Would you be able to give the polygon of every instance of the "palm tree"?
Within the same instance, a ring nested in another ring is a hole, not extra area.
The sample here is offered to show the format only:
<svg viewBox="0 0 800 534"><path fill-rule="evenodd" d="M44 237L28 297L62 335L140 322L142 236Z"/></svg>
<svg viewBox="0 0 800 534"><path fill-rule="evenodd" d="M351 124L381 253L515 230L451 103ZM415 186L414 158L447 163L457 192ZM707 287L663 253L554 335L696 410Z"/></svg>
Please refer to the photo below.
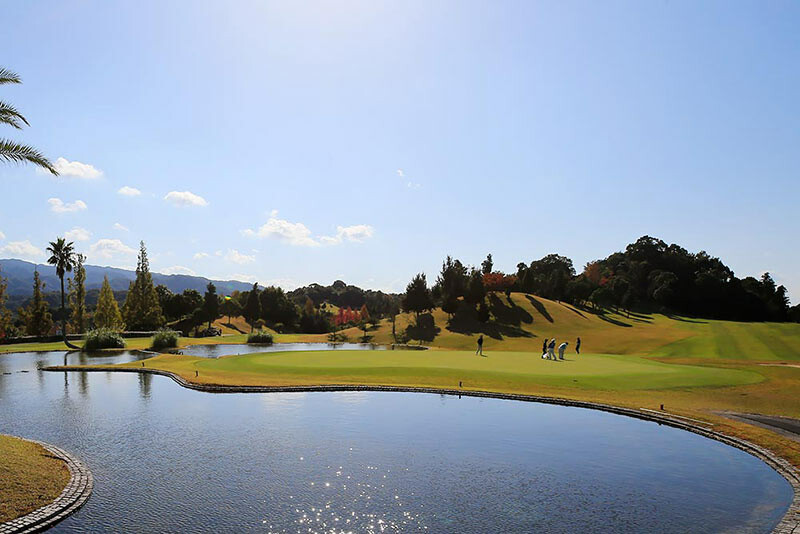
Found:
<svg viewBox="0 0 800 534"><path fill-rule="evenodd" d="M75 257L74 244L71 242L67 242L64 238L59 237L55 242L50 242L47 251L52 255L47 259L48 263L55 266L57 275L60 279L61 285L61 312L62 333L64 342L69 348L78 349L79 347L73 345L67 340L66 327L65 299L64 280L64 276L66 272L71 272L75 264Z"/></svg>
<svg viewBox="0 0 800 534"><path fill-rule="evenodd" d="M6 139L0 138L0 162L19 163L29 162L44 168L57 177L58 173L48 159L35 148ZM0 100L0 124L8 125L20 130L25 126L29 126L28 120L13 106ZM15 73L7 69L0 67L0 85L21 83L21 78Z"/></svg>

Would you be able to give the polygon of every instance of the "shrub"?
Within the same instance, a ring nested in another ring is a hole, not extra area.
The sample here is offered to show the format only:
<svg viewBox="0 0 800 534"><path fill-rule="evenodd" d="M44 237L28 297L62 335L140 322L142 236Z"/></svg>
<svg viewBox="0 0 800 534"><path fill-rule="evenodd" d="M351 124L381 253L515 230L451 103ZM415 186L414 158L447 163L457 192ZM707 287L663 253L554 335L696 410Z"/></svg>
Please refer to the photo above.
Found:
<svg viewBox="0 0 800 534"><path fill-rule="evenodd" d="M271 333L261 330L249 334L247 340L248 343L258 343L269 344L273 343L273 337Z"/></svg>
<svg viewBox="0 0 800 534"><path fill-rule="evenodd" d="M110 329L104 328L100 328L89 331L86 335L83 350L94 350L114 348L125 348L125 343L120 333Z"/></svg>
<svg viewBox="0 0 800 534"><path fill-rule="evenodd" d="M162 329L157 332L153 338L152 343L152 348L155 350L161 350L167 348L176 348L178 345L178 339L179 337L178 332L167 329Z"/></svg>

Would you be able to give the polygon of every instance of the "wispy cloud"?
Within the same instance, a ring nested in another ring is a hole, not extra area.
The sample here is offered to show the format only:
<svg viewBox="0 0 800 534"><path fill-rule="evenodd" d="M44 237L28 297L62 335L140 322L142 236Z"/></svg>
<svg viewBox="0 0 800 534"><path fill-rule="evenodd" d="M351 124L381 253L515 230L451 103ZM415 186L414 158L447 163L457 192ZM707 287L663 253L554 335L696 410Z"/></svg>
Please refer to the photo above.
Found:
<svg viewBox="0 0 800 534"><path fill-rule="evenodd" d="M17 258L35 260L41 258L44 254L42 250L36 247L28 240L22 241L13 241L2 247L0 247L0 254Z"/></svg>
<svg viewBox="0 0 800 534"><path fill-rule="evenodd" d="M90 255L93 257L109 260L119 256L131 257L137 255L137 250L126 245L118 239L111 239L105 238L99 240L90 246Z"/></svg>
<svg viewBox="0 0 800 534"><path fill-rule="evenodd" d="M197 260L204 259L210 257L210 255L208 253L204 252L198 252L193 255L193 259Z"/></svg>
<svg viewBox="0 0 800 534"><path fill-rule="evenodd" d="M175 205L184 207L191 206L204 207L208 205L208 203L204 198L189 191L171 191L163 198L167 201Z"/></svg>
<svg viewBox="0 0 800 534"><path fill-rule="evenodd" d="M346 241L355 242L361 242L373 236L374 228L368 225L338 226L336 235L332 236L321 235L315 238L309 228L301 222L292 222L277 217L277 211L273 209L267 222L257 229L246 229L242 231L243 235L250 237L263 238L274 238L295 246L301 246L316 247L322 245L336 245Z"/></svg>
<svg viewBox="0 0 800 534"><path fill-rule="evenodd" d="M93 165L84 163L77 161L70 161L63 157L58 157L52 166L58 171L61 176L67 176L90 180L99 178L103 175L103 171L94 167Z"/></svg>
<svg viewBox="0 0 800 534"><path fill-rule="evenodd" d="M125 226L117 222L116 224L115 222L112 228L115 230L127 232L130 230Z"/></svg>
<svg viewBox="0 0 800 534"><path fill-rule="evenodd" d="M161 270L162 273L168 275L173 275L177 274L195 276L196 274L194 271L184 266L177 265L173 266Z"/></svg>
<svg viewBox="0 0 800 534"><path fill-rule="evenodd" d="M85 241L89 240L91 236L91 232L84 228L80 227L74 227L73 229L66 232L64 237L68 240L75 241Z"/></svg>
<svg viewBox="0 0 800 534"><path fill-rule="evenodd" d="M139 189L132 187L126 185L120 188L117 193L124 196L133 197L141 195L141 191Z"/></svg>
<svg viewBox="0 0 800 534"><path fill-rule="evenodd" d="M251 263L255 261L255 256L247 255L240 252L234 249L229 249L225 256L225 260L241 265Z"/></svg>
<svg viewBox="0 0 800 534"><path fill-rule="evenodd" d="M1 230L0 232L0 240L4 240L6 236L5 235Z"/></svg>
<svg viewBox="0 0 800 534"><path fill-rule="evenodd" d="M66 203L59 198L51 198L47 201L50 206L51 211L58 213L68 213L86 210L88 207L84 201L78 200L72 203Z"/></svg>
<svg viewBox="0 0 800 534"><path fill-rule="evenodd" d="M402 180L406 181L407 188L412 189L419 189L421 186L421 184L406 179L406 175L403 169L396 169L396 173Z"/></svg>

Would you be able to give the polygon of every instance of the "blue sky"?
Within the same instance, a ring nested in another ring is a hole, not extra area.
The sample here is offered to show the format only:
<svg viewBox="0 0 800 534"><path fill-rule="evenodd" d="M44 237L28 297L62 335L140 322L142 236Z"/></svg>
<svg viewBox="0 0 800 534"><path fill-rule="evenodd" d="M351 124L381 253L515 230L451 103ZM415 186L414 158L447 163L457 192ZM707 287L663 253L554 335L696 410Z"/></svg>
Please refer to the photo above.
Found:
<svg viewBox="0 0 800 534"><path fill-rule="evenodd" d="M0 166L0 255L41 261L47 241L67 232L95 265L134 266L138 240L146 241L154 270L282 284L286 287L341 279L366 287L400 291L415 272L424 271L433 279L446 253L476 265L491 252L498 268L508 270L554 251L571 257L578 268L648 234L720 257L741 277L769 271L789 289L794 303L800 297L800 209L800 2L446 2L157 2L60 1L13 2L4 6L3 65L21 74L24 85L0 87L0 99L16 104L33 126L20 133L4 127L1 135L34 145L58 163L64 176L54 179L30 167Z"/></svg>

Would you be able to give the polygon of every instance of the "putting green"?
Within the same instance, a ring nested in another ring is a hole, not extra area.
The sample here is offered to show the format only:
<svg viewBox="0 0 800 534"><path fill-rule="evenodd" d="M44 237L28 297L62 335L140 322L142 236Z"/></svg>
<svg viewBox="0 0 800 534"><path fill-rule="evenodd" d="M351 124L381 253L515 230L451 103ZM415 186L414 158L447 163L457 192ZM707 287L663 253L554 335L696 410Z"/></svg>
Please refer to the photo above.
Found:
<svg viewBox="0 0 800 534"><path fill-rule="evenodd" d="M465 388L510 391L534 391L538 385L614 390L637 390L739 385L756 383L764 379L762 375L751 371L668 364L631 356L595 354L568 357L566 361L543 360L538 353L497 351L482 357L466 351L361 351L337 350L336 351L278 352L236 355L213 359L174 355L163 355L147 360L146 367L171 371L195 382L236 385L289 385L350 384L425 386L455 388L460 380ZM124 366L142 365L135 362Z"/></svg>

